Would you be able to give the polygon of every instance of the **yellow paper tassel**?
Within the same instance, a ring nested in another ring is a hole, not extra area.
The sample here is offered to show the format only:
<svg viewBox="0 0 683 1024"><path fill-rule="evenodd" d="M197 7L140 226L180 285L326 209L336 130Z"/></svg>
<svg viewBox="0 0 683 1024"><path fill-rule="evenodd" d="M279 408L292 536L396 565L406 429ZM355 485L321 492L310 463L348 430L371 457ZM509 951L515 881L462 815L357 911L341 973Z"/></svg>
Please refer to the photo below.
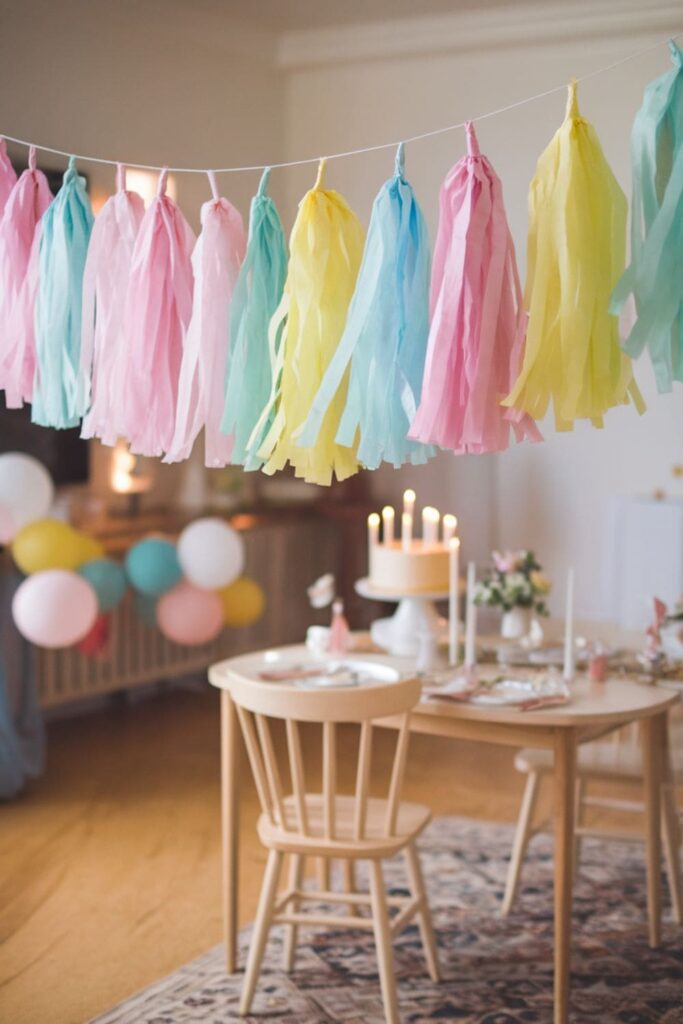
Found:
<svg viewBox="0 0 683 1024"><path fill-rule="evenodd" d="M611 291L624 268L627 201L605 158L594 128L579 114L575 82L570 83L565 120L538 161L529 196L528 268L525 301L530 314L523 368L505 404L541 420L553 400L557 430L571 430L575 419L590 419L596 427L603 427L603 414L612 407L632 401L640 413L645 407L634 379L630 360L620 350L617 319L608 312Z"/></svg>
<svg viewBox="0 0 683 1024"><path fill-rule="evenodd" d="M298 432L306 420L322 379L341 338L362 255L363 229L355 215L337 192L322 188L325 161L321 161L315 186L303 197L290 240L290 255L283 310L286 317L281 351L282 367L279 395L272 396L276 406L275 419L258 453L266 461L264 472L271 474L290 463L298 476L317 484L330 485L333 474L341 481L358 471L356 449L338 445L334 440L345 404L348 381L348 370L331 402L314 446L305 448L296 443Z"/></svg>

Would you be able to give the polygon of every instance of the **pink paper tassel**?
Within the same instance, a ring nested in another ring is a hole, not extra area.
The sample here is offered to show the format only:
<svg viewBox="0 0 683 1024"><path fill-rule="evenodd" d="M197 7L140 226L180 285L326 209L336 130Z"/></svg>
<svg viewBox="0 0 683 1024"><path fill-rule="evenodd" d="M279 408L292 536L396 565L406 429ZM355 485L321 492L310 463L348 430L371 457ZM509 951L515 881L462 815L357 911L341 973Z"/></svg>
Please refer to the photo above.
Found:
<svg viewBox="0 0 683 1024"><path fill-rule="evenodd" d="M116 422L121 390L124 306L129 282L134 246L144 214L144 202L139 195L125 189L125 169L120 163L117 167L117 192L107 200L95 222L90 241L83 279L83 309L80 366L81 385L89 408L82 425L82 437L87 438L98 437L106 444L114 445L117 439Z"/></svg>
<svg viewBox="0 0 683 1024"><path fill-rule="evenodd" d="M17 181L17 176L7 154L5 139L0 137L0 216L4 211L5 207L11 193Z"/></svg>
<svg viewBox="0 0 683 1024"><path fill-rule="evenodd" d="M20 408L24 402L31 402L35 372L35 339L34 316L39 268L40 219L53 199L45 175L36 168L35 148L31 147L28 169L23 172L9 196L0 223L0 296L0 388L5 389L7 408Z"/></svg>
<svg viewBox="0 0 683 1024"><path fill-rule="evenodd" d="M431 283L431 321L421 402L411 425L410 438L450 449L457 454L496 452L508 448L511 426L518 440L542 440L537 427L529 416L506 410L499 405L515 381L523 350L526 320L514 249L504 209L501 183L487 159L480 154L473 126L467 123L468 154L453 167L445 179L440 194L440 212Z"/></svg>
<svg viewBox="0 0 683 1024"><path fill-rule="evenodd" d="M160 176L157 194L143 218L133 251L131 271L124 312L124 341L121 354L121 389L116 402L121 412L117 432L129 441L132 453L158 457L170 448L173 435L179 375L185 334L191 317L193 285L191 255L195 237L181 212L170 197L165 194L167 173L165 168Z"/></svg>
<svg viewBox="0 0 683 1024"><path fill-rule="evenodd" d="M170 448L164 461L173 462L188 458L195 440L203 426L205 433L205 463L207 467L222 467L230 462L234 440L220 431L224 402L225 375L230 343L228 314L231 295L245 253L246 239L242 216L226 199L220 197L213 172L208 172L214 199L203 205L201 213L202 230L192 257L195 281L193 311L185 342L179 381L175 430Z"/></svg>

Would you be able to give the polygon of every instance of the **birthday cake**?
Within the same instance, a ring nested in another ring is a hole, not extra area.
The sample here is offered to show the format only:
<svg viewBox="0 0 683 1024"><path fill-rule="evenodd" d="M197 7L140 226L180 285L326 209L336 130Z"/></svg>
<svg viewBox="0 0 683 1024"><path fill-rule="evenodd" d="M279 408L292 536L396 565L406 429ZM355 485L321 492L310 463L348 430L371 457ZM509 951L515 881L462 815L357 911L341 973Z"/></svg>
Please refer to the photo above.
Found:
<svg viewBox="0 0 683 1024"><path fill-rule="evenodd" d="M427 506L422 511L422 537L414 537L415 493L408 489L404 494L404 506L400 524L400 537L396 537L394 508L386 505L381 514L382 537L380 542L380 516L375 512L368 517L369 563L368 583L376 592L408 596L415 594L437 594L447 592L449 588L450 558L450 543L459 544L454 538L458 520L452 515L444 515L442 523L439 510Z"/></svg>

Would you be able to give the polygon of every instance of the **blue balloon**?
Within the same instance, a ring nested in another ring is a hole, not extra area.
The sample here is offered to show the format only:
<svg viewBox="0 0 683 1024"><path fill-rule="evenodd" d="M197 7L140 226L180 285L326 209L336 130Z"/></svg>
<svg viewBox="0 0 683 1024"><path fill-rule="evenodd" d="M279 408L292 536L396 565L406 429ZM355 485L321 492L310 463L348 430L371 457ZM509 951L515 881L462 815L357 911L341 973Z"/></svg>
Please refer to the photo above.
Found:
<svg viewBox="0 0 683 1024"><path fill-rule="evenodd" d="M127 588L127 582L125 573L122 566L112 560L104 558L90 561L78 567L78 574L90 583L95 591L101 613L111 611L122 601Z"/></svg>
<svg viewBox="0 0 683 1024"><path fill-rule="evenodd" d="M128 579L133 587L138 591L149 596L160 596L172 588L183 577L175 544L160 538L148 538L137 543L128 551L125 562L125 568Z"/></svg>
<svg viewBox="0 0 683 1024"><path fill-rule="evenodd" d="M134 606L136 615L143 624L149 627L156 627L156 614L157 600L155 597L138 592L135 596Z"/></svg>

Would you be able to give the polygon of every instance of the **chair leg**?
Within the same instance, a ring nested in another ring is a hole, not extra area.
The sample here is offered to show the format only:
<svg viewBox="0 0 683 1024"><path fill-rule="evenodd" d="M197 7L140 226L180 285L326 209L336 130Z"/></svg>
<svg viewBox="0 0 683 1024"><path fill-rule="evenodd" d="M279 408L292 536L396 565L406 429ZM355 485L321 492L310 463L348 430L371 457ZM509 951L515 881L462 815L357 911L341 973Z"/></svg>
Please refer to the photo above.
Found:
<svg viewBox="0 0 683 1024"><path fill-rule="evenodd" d="M293 924L285 925L285 935L283 951L283 969L287 972L291 972L293 966L298 934L298 926ZM289 889L301 889L303 880L304 860L303 854L291 854L289 869ZM289 905L295 913L299 908L299 900L293 899Z"/></svg>
<svg viewBox="0 0 683 1024"><path fill-rule="evenodd" d="M579 873L582 838L578 833L578 828L582 826L584 821L584 802L586 786L586 781L582 778L578 778L576 783L575 798L575 812L574 859L574 879L575 883Z"/></svg>
<svg viewBox="0 0 683 1024"><path fill-rule="evenodd" d="M414 844L410 843L404 850L412 894L420 899L422 905L418 915L418 923L429 974L433 982L439 982L440 976L437 948L430 909L428 901L418 852Z"/></svg>
<svg viewBox="0 0 683 1024"><path fill-rule="evenodd" d="M380 980L386 1024L399 1024L398 1008L392 955L391 936L382 868L380 860L371 860L370 865L370 883L374 933L377 950Z"/></svg>
<svg viewBox="0 0 683 1024"><path fill-rule="evenodd" d="M540 783L540 776L538 772L530 772L527 779L513 844L504 897L501 909L501 916L506 916L509 912L515 899L518 887L522 864L531 834L532 821Z"/></svg>
<svg viewBox="0 0 683 1024"><path fill-rule="evenodd" d="M673 784L667 783L662 787L662 835L673 915L677 924L683 924L683 907L680 854L680 829Z"/></svg>
<svg viewBox="0 0 683 1024"><path fill-rule="evenodd" d="M322 891L330 891L331 879L331 860L326 857L319 857L317 861L318 869L318 882L319 886Z"/></svg>
<svg viewBox="0 0 683 1024"><path fill-rule="evenodd" d="M239 1011L242 1017L249 1013L261 965L271 921L283 859L282 851L270 850L264 875L244 979Z"/></svg>
<svg viewBox="0 0 683 1024"><path fill-rule="evenodd" d="M347 858L342 861L342 875L344 891L350 893L354 893L356 889L355 860ZM354 916L360 912L357 904L350 902L348 906L349 913Z"/></svg>

